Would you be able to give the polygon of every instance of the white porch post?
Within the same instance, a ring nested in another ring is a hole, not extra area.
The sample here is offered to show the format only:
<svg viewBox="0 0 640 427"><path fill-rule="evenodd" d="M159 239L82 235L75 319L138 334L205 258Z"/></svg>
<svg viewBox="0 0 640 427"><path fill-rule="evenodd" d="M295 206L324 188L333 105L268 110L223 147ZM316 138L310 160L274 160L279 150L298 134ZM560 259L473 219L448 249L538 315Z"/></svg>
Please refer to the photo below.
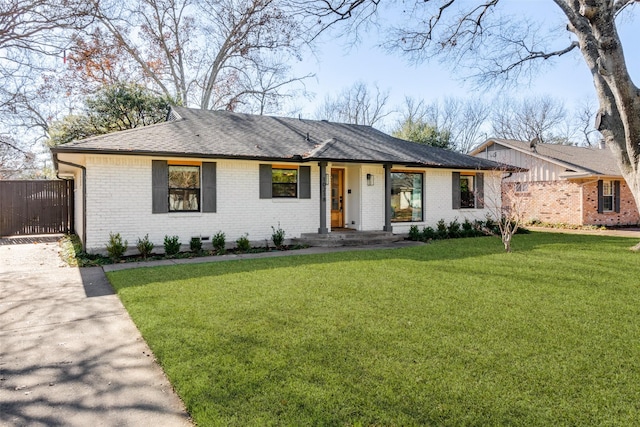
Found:
<svg viewBox="0 0 640 427"><path fill-rule="evenodd" d="M393 231L391 224L391 190L392 192L390 173L392 165L390 164L384 164L384 170L385 174L384 178L385 184L384 188L385 194L385 224L383 230L389 232Z"/></svg>
<svg viewBox="0 0 640 427"><path fill-rule="evenodd" d="M328 234L327 221L327 200L326 196L327 188L327 180L326 176L327 172L327 162L318 162L320 175L319 180L320 185L319 198L320 220L320 225L318 231L319 234Z"/></svg>

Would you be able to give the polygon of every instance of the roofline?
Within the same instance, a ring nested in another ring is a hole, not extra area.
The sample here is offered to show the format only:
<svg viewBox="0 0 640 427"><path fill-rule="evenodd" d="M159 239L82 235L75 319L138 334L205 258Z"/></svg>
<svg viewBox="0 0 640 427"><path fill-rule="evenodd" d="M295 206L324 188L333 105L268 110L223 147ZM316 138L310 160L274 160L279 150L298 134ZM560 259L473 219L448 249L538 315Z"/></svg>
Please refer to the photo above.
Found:
<svg viewBox="0 0 640 427"><path fill-rule="evenodd" d="M506 166L492 168L490 167L477 167L462 165L447 165L406 162L390 160L367 160L351 159L329 158L320 158L304 157L297 155L290 157L282 157L266 156L262 157L254 156L210 154L198 153L184 153L157 151L133 151L111 150L81 149L64 149L64 147L59 146L51 148L51 152L56 156L59 154L87 154L110 155L133 156L160 157L198 158L215 159L246 160L280 162L303 163L320 162L374 164L387 164L402 165L406 167L442 169L473 170L488 170L512 172L516 172L523 171L523 169L514 167Z"/></svg>
<svg viewBox="0 0 640 427"><path fill-rule="evenodd" d="M472 155L479 154L489 146L491 142L506 146L514 150L531 156L547 162L555 164L562 167L573 169L578 169L580 174L581 172L593 174L595 171L570 163L529 150L526 150L516 146L511 145L507 140L496 138L490 138L473 151L468 154Z"/></svg>
<svg viewBox="0 0 640 427"><path fill-rule="evenodd" d="M588 172L580 173L582 172L566 172L559 175L560 177L568 180L577 179L593 178L596 179L620 179L620 178L624 179L625 178L621 175L600 174Z"/></svg>

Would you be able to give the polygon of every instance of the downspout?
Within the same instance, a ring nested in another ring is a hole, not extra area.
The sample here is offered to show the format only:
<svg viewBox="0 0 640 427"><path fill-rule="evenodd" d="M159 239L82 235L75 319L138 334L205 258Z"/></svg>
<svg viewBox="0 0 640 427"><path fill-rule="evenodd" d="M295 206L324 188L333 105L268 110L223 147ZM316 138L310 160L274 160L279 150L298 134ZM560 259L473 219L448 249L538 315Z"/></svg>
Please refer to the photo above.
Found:
<svg viewBox="0 0 640 427"><path fill-rule="evenodd" d="M59 160L57 153L53 153L54 166L56 170L56 177L60 179L57 164L62 164L73 167L81 169L82 179L82 237L81 241L83 249L86 250L86 168L81 165L69 162Z"/></svg>

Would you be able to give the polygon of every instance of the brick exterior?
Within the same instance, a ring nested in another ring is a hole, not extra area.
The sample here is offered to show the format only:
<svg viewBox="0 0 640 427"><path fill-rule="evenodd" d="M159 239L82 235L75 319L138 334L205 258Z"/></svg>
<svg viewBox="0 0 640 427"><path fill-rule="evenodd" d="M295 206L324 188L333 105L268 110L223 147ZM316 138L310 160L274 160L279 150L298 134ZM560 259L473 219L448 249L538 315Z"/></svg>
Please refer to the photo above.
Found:
<svg viewBox="0 0 640 427"><path fill-rule="evenodd" d="M152 214L152 157L94 155L86 157L86 203L82 199L81 179L76 179L76 209L86 206L86 251L104 253L110 232L119 233L134 253L137 239L149 234L149 238L160 250L165 235L178 235L182 244L188 244L191 237L202 236L210 237L218 231L225 232L227 242L232 243L246 232L251 241L259 244L271 238L272 226L282 226L288 239L298 237L303 233L316 233L320 224L319 203L319 166L313 163L305 163L311 166L311 199L259 199L259 164L266 162L233 160L213 160L217 165L217 213L195 212ZM346 176L345 203L347 226L359 230L382 230L384 225L384 168L380 165L329 164L327 170L336 167L344 168ZM394 233L407 233L411 225L434 226L440 218L446 221L484 219L492 212L489 202L485 209L452 209L452 170L440 169L415 169L424 173L424 221L415 223L392 223ZM500 182L498 175L485 172L485 199L496 199L494 188L499 188ZM82 230L82 213L76 212L76 229ZM366 174L374 175L374 185L367 186ZM330 200L327 200L327 226L330 227Z"/></svg>
<svg viewBox="0 0 640 427"><path fill-rule="evenodd" d="M583 185L583 194L582 225L589 225L619 226L640 224L640 218L634 198L626 182L620 179L620 213L608 212L598 213L597 210L598 201L597 182L590 182Z"/></svg>
<svg viewBox="0 0 640 427"><path fill-rule="evenodd" d="M524 221L539 221L554 224L619 226L640 224L640 217L632 195L625 181L620 179L620 202L621 206L620 213L612 212L597 213L597 181L588 181L584 182L563 180L556 181L540 181L527 183L527 188L525 192L516 193L514 189L515 183L503 183L503 197L505 206L509 205L509 197L519 197L521 216Z"/></svg>

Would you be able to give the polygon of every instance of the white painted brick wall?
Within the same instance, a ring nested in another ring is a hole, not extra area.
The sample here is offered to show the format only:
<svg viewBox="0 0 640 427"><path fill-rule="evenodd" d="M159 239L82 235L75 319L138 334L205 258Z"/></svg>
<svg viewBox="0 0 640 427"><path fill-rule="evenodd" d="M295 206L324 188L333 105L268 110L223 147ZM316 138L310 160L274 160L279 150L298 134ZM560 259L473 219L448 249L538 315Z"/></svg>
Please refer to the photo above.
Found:
<svg viewBox="0 0 640 427"><path fill-rule="evenodd" d="M363 165L362 169L362 173L360 181L361 191L361 197L360 199L362 204L361 215L362 230L383 230L385 219L385 204L384 189L385 185L384 174L384 169L382 165ZM374 186L367 186L366 177L367 174L373 174Z"/></svg>
<svg viewBox="0 0 640 427"><path fill-rule="evenodd" d="M271 238L272 226L284 228L287 238L299 237L301 233L316 233L319 226L319 169L317 164L305 164L311 166L311 199L259 199L259 161L217 160L217 213L182 213L152 214L152 188L151 157L117 156L87 156L87 226L86 247L89 252L104 252L110 232L119 233L134 249L137 239L148 233L151 241L160 249L165 235L178 235L182 244L188 244L192 236L211 236L219 231L225 232L227 242L233 242L246 233L251 241L260 242ZM434 226L440 218L446 221L484 219L491 210L490 200L499 200L499 176L485 172L485 209L452 210L451 170L424 170L424 221L417 223L392 223L394 233L406 233L411 225ZM347 215L355 221L359 230L382 230L384 225L384 168L380 165L342 165L347 171L348 180L353 182L354 174L359 174L359 190L346 199L351 203L361 203L361 209L354 209L355 215ZM327 226L330 227L330 189L327 187ZM373 174L375 182L373 186L367 186L366 174ZM81 218L80 211L75 218Z"/></svg>
<svg viewBox="0 0 640 427"><path fill-rule="evenodd" d="M476 220L485 220L488 214L492 216L501 203L500 182L500 174L494 174L488 171L484 172L485 209L452 209L452 170L446 169L424 169L424 204L423 208L424 222L398 223L392 223L393 232L397 234L408 232L411 225L416 225L421 228L425 226L435 227L436 223L442 218L448 223L456 219L460 222Z"/></svg>
<svg viewBox="0 0 640 427"><path fill-rule="evenodd" d="M251 241L263 241L271 238L272 228L280 226L285 230L287 238L297 237L303 232L317 232L319 223L318 194L318 165L311 165L311 199L259 199L259 162L221 160L217 162L217 213L182 213L152 214L151 158L127 156L92 156L87 159L87 250L93 252L104 251L110 232L121 234L122 238L127 240L130 248L134 248L137 240L148 233L151 241L161 248L165 235L178 235L182 244L187 244L192 236L211 236L219 231L225 232L227 242L233 242L247 232Z"/></svg>

